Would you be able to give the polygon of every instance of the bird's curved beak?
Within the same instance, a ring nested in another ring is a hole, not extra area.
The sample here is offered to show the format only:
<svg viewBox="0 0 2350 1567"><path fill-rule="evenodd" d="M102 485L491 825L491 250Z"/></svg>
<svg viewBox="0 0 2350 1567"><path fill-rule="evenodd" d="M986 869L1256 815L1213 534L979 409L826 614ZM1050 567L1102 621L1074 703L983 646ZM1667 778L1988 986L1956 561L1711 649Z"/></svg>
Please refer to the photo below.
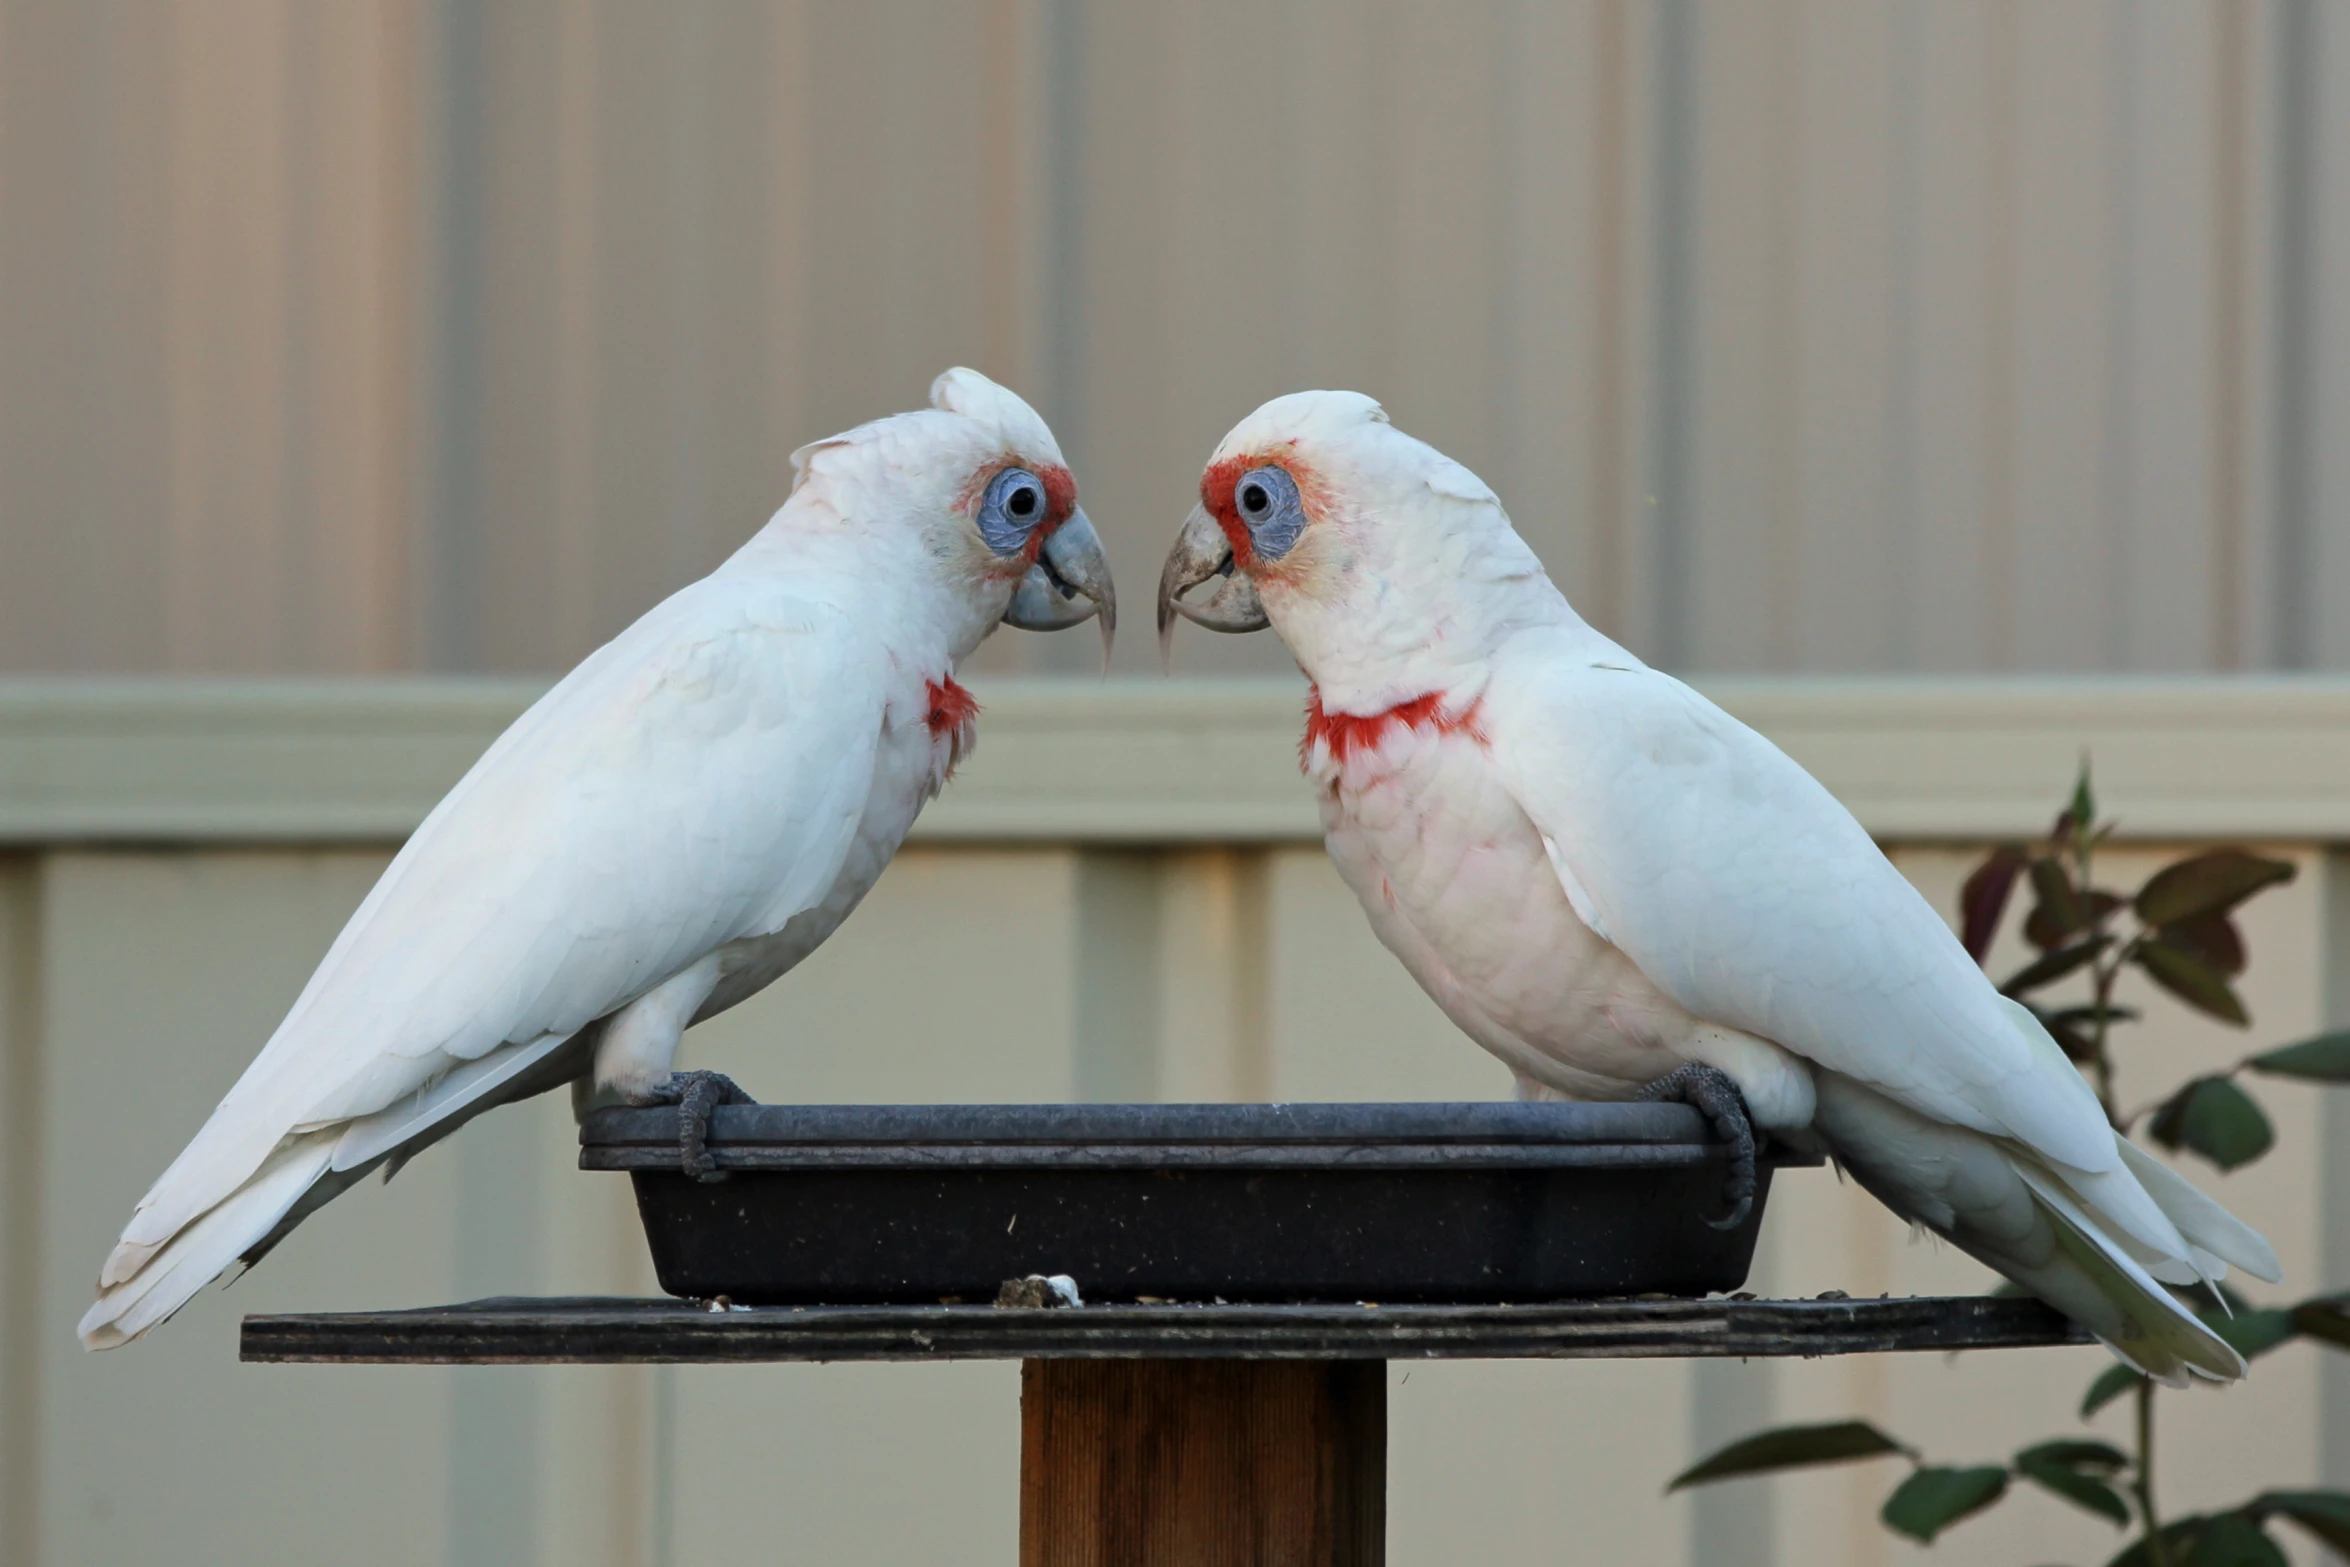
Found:
<svg viewBox="0 0 2350 1567"><path fill-rule="evenodd" d="M1020 629L1043 632L1070 628L1098 615L1101 621L1104 665L1106 670L1115 632L1116 608L1114 585L1098 534L1081 507L1077 509L1045 539L1037 560L1022 577L1002 618L1004 623Z"/></svg>
<svg viewBox="0 0 2350 1567"><path fill-rule="evenodd" d="M1157 624L1164 658L1176 615L1216 632L1239 634L1265 629L1270 623L1251 580L1236 570L1232 550L1221 528L1203 506L1194 506L1164 564L1157 602ZM1196 585L1218 577L1222 585L1200 602L1184 602L1182 595Z"/></svg>

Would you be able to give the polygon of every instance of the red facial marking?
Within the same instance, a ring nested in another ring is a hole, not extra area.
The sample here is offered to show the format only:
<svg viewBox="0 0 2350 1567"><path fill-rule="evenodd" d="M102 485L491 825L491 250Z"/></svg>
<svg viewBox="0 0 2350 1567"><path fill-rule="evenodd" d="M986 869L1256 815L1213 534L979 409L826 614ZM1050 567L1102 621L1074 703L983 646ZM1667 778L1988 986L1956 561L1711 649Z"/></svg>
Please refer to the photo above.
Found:
<svg viewBox="0 0 2350 1567"><path fill-rule="evenodd" d="M1064 523L1076 508L1076 486L1073 476L1065 466L1040 464L1032 468L1046 490L1045 514L1028 538L1019 557L1025 567L1034 565L1047 538Z"/></svg>
<svg viewBox="0 0 2350 1567"><path fill-rule="evenodd" d="M1444 713L1441 693L1430 693L1370 715L1329 714L1323 709L1317 687L1309 690L1305 728L1300 748L1301 770L1307 766L1317 745L1325 747L1334 761L1343 765L1353 753L1373 751L1393 730L1430 727L1440 734L1465 733L1482 746L1488 741L1481 727L1481 698L1461 714Z"/></svg>
<svg viewBox="0 0 2350 1567"><path fill-rule="evenodd" d="M1038 532L1048 534L1066 521L1077 507L1077 488L1073 476L1065 466L1057 464L1039 464L1032 469L1045 488L1047 504L1045 517Z"/></svg>
<svg viewBox="0 0 2350 1567"><path fill-rule="evenodd" d="M1237 510L1234 492L1240 478L1255 468L1275 464L1286 470L1298 485L1310 526L1322 511L1322 488L1315 473L1300 460L1292 445L1233 455L1211 464L1202 475L1200 491L1202 504L1220 526L1230 544L1236 567L1247 568L1254 562L1253 538Z"/></svg>
<svg viewBox="0 0 2350 1567"><path fill-rule="evenodd" d="M1246 569L1253 561L1253 540L1236 507L1234 493L1239 477L1263 463L1256 454L1239 454L1211 464L1202 475L1200 490L1202 504L1216 520L1230 544L1236 566Z"/></svg>
<svg viewBox="0 0 2350 1567"><path fill-rule="evenodd" d="M971 693L948 675L944 679L927 681L928 708L926 715L927 726L934 739L953 735L976 718L981 708Z"/></svg>

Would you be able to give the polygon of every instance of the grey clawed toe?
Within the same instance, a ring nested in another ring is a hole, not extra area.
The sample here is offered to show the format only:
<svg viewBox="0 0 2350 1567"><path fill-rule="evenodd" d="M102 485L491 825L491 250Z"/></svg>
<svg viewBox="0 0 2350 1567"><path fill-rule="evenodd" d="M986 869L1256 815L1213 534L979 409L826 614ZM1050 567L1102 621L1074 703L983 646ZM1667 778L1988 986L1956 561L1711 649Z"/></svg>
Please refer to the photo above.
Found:
<svg viewBox="0 0 2350 1567"><path fill-rule="evenodd" d="M709 1183L726 1180L728 1173L718 1168L707 1146L711 1114L720 1105L745 1105L757 1102L724 1074L711 1071L676 1072L654 1090L654 1103L675 1103L679 1110L680 1172L698 1181Z"/></svg>
<svg viewBox="0 0 2350 1567"><path fill-rule="evenodd" d="M1634 1098L1642 1101L1687 1103L1707 1118L1719 1139L1731 1146L1732 1168L1724 1193L1732 1209L1726 1217L1705 1221L1713 1228L1726 1230L1738 1227L1750 1214L1757 1188L1757 1142L1744 1100L1734 1081L1718 1069L1692 1062L1646 1085Z"/></svg>

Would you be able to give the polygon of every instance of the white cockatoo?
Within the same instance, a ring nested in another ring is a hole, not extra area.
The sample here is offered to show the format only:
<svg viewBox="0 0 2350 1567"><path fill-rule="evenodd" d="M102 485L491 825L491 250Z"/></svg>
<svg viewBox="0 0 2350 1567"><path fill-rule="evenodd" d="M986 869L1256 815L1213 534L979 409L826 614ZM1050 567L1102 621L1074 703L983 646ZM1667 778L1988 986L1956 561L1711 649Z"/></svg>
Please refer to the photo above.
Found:
<svg viewBox="0 0 2350 1567"><path fill-rule="evenodd" d="M1024 400L969 369L939 376L928 409L881 419L799 451L791 495L770 522L716 571L664 601L574 669L497 740L409 839L332 946L273 1037L134 1211L79 1328L85 1345L110 1348L153 1327L234 1262L255 1260L304 1217L378 1165L396 1166L485 1109L568 1082L639 1104L681 1101L681 1160L706 1174L702 1117L732 1086L707 1074L671 1075L682 1031L764 988L822 943L865 895L973 741L976 706L955 670L999 622L1044 631L1100 616L1106 645L1114 622L1114 588L1054 436Z"/></svg>
<svg viewBox="0 0 2350 1567"><path fill-rule="evenodd" d="M1462 466L1392 427L1376 402L1355 393L1307 392L1269 402L1222 440L1162 577L1159 609L1225 632L1274 627L1313 684L1300 756L1321 808L1329 853L1384 942L1457 1026L1510 1066L1527 1097L1635 1098L1670 1084L1710 1110L1703 1088L1733 1083L1754 1123L1798 1146L1824 1150L1893 1210L1961 1247L2081 1323L2136 1368L2166 1381L2241 1376L2244 1361L2162 1287L2218 1279L2230 1263L2274 1281L2278 1259L2264 1238L2112 1129L2087 1084L2027 1010L1997 993L1945 924L1831 794L1767 740L1585 625L1555 588L1489 488Z"/></svg>

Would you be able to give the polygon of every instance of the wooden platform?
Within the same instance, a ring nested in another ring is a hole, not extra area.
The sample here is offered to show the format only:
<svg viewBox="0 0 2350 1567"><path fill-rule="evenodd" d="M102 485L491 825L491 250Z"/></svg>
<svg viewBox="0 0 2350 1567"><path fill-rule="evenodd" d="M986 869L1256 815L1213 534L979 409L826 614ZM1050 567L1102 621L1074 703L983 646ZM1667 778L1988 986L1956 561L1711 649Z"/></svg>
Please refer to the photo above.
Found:
<svg viewBox="0 0 2350 1567"><path fill-rule="evenodd" d="M1001 1309L986 1305L718 1308L665 1299L514 1298L404 1311L248 1316L242 1325L241 1354L246 1361L470 1364L1015 1359L1339 1360L1821 1356L1869 1352L2031 1347L2087 1341L2079 1331L2037 1301L1994 1296L1871 1300L1647 1299L1494 1306L1111 1305L1049 1310Z"/></svg>

